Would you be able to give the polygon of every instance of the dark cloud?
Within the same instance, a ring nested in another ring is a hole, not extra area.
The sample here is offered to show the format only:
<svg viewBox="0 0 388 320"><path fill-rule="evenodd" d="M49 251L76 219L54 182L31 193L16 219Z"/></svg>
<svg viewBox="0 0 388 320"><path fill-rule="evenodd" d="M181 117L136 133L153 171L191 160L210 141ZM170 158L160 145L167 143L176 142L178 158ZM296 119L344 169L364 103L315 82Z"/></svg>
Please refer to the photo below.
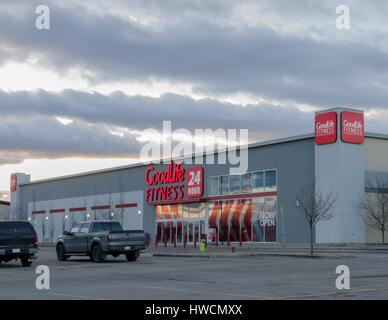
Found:
<svg viewBox="0 0 388 320"><path fill-rule="evenodd" d="M76 67L89 71L87 78L94 83L128 80L140 81L150 79L168 80L173 83L188 83L193 85L196 92L212 96L220 96L242 92L252 93L269 99L288 100L320 106L387 107L388 94L384 83L388 75L388 55L382 47L354 38L343 38L317 39L306 34L281 34L264 25L234 27L233 23L216 23L226 19L215 15L213 19L200 19L197 11L211 10L199 1L185 12L190 12L173 23L155 23L147 26L108 13L102 14L71 2L74 6L62 7L51 4L52 30L43 32L32 27L35 16L32 10L21 19L14 19L11 14L4 14L0 22L0 38L5 45L14 49L16 53L8 58L23 59L28 55L40 56L40 63L63 73ZM333 2L331 29L327 32L334 35L335 7ZM309 3L304 1L292 13L301 15L303 6ZM165 3L150 2L153 12ZM305 15L314 14L311 3ZM134 12L141 5L134 1ZM302 24L305 16L300 16ZM229 2L223 6L228 8Z"/></svg>
<svg viewBox="0 0 388 320"><path fill-rule="evenodd" d="M0 151L1 149L0 163L17 163L26 158L59 158L69 156L125 157L138 157L141 145L136 139L139 134L134 134L133 130L140 131L151 127L161 131L163 120L172 120L172 129L185 128L194 133L193 129L222 128L249 129L249 136L251 141L261 140L293 134L304 133L312 130L312 113L305 113L291 107L286 108L267 105L254 105L240 106L208 99L196 100L189 97L172 94L166 94L159 98L139 96L129 96L119 92L107 95L70 90L66 90L60 93L52 93L41 90L36 92L8 92L0 91L0 111L3 120L0 124ZM55 117L73 118L73 122L66 125L60 123ZM111 133L121 131L125 134L121 136Z"/></svg>
<svg viewBox="0 0 388 320"><path fill-rule="evenodd" d="M191 85L195 94L217 98L196 100L191 97L169 93L157 98L142 96L129 96L119 91L108 95L71 90L54 93L43 90L6 92L0 89L0 111L2 118L0 125L0 164L17 163L26 158L78 156L93 156L104 157L137 155L140 147L133 134L127 134L123 137L112 134L116 127L139 130L151 127L160 128L163 120L172 120L173 128L226 128L249 129L251 141L311 132L313 125L313 111L303 112L295 106L322 108L339 106L378 110L388 109L388 94L386 82L388 75L387 43L383 36L387 4L380 5L377 11L373 4L344 1L352 6L352 28L348 33L335 30L335 13L336 1L321 3L305 0L292 2L283 0L241 1L222 0L208 1L159 1L121 0L88 2L73 0L64 2L46 1L51 11L51 30L39 32L35 27L35 8L41 1L3 0L0 9L0 65L10 61L24 62L33 57L41 68L48 68L62 75L77 69L91 84L103 84L112 81L167 81L172 85ZM220 102L225 97L241 93L252 94L271 102L243 106ZM382 117L377 116L367 123L367 129L386 133L388 129ZM75 119L71 124L64 125L55 120L56 115ZM15 73L15 77L29 76Z"/></svg>
<svg viewBox="0 0 388 320"><path fill-rule="evenodd" d="M98 157L133 157L138 156L139 144L134 137L129 136L121 137L116 135L112 135L107 127L100 125L94 125L78 120L66 125L62 124L53 118L44 116L35 116L12 119L3 119L0 125L0 136L2 137L0 141L0 164L11 163L17 163L26 158L58 158L74 156L87 157L97 156Z"/></svg>
<svg viewBox="0 0 388 320"><path fill-rule="evenodd" d="M274 135L282 135L299 132L308 132L312 130L312 114L303 112L293 107L280 107L268 104L249 105L243 106L207 99L195 100L187 96L172 94L165 94L158 98L142 96L128 96L121 92L117 92L107 95L70 90L65 90L60 93L54 93L41 90L36 92L5 92L0 90L0 113L5 117L59 116L78 119L91 123L106 124L140 130L152 127L161 129L163 120L171 120L173 128L186 128L190 129L201 128L227 128L248 129L257 134L268 132ZM80 129L74 125L65 128ZM44 125L49 127L51 122Z"/></svg>

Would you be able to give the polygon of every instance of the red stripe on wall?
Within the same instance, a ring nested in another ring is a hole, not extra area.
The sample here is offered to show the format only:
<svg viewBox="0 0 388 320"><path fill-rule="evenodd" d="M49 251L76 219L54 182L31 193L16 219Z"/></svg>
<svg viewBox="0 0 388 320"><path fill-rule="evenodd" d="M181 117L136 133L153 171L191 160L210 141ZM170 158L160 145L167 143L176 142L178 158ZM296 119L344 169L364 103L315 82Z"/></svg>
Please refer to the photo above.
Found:
<svg viewBox="0 0 388 320"><path fill-rule="evenodd" d="M123 204L118 204L114 206L117 208L128 208L137 207L137 203L125 203Z"/></svg>
<svg viewBox="0 0 388 320"><path fill-rule="evenodd" d="M111 208L110 205L101 205L97 206L93 206L92 205L91 210L100 210L109 209Z"/></svg>
<svg viewBox="0 0 388 320"><path fill-rule="evenodd" d="M65 212L65 209L53 209L48 211L51 213L61 213Z"/></svg>
<svg viewBox="0 0 388 320"><path fill-rule="evenodd" d="M69 211L72 212L85 211L87 210L86 207L77 207L75 208L70 208Z"/></svg>
<svg viewBox="0 0 388 320"><path fill-rule="evenodd" d="M35 211L32 211L32 214L44 214L47 212L44 210L39 210Z"/></svg>

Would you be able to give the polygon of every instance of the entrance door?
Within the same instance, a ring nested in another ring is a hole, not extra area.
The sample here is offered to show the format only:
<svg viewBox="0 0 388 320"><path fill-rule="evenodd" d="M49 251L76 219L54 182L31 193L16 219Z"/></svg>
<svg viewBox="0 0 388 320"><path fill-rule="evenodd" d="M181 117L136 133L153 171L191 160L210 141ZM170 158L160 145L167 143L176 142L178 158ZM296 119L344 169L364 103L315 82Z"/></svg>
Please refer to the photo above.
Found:
<svg viewBox="0 0 388 320"><path fill-rule="evenodd" d="M183 245L186 240L186 244L194 244L194 239L197 243L204 237L205 229L205 220L166 220L164 221L157 221L156 230L157 228L157 235L156 235L158 243L161 244L167 243L168 244L173 244L175 239L177 244Z"/></svg>
<svg viewBox="0 0 388 320"><path fill-rule="evenodd" d="M201 233L201 225L199 221L196 221L192 222L188 221L187 224L187 243L192 244L194 243L194 240L197 244L199 241L199 237Z"/></svg>

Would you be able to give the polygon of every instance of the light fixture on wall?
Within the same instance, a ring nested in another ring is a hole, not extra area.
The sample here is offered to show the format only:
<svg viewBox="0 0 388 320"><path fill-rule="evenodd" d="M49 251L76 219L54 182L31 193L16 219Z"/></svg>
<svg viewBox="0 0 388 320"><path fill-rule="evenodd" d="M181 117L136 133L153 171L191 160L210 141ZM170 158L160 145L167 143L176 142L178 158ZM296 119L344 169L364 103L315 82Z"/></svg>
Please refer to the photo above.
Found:
<svg viewBox="0 0 388 320"><path fill-rule="evenodd" d="M111 212L111 217L114 217L115 213L114 215L114 212Z"/></svg>
<svg viewBox="0 0 388 320"><path fill-rule="evenodd" d="M90 214L87 214L87 218L90 218Z"/></svg>
<svg viewBox="0 0 388 320"><path fill-rule="evenodd" d="M47 216L44 218L47 220L49 220L49 217Z"/></svg>
<svg viewBox="0 0 388 320"><path fill-rule="evenodd" d="M30 218L29 216L28 221L31 221L31 217Z"/></svg>
<svg viewBox="0 0 388 320"><path fill-rule="evenodd" d="M65 219L68 219L68 215L65 215Z"/></svg>
<svg viewBox="0 0 388 320"><path fill-rule="evenodd" d="M142 211L141 213L141 210L138 210L138 214L141 215Z"/></svg>

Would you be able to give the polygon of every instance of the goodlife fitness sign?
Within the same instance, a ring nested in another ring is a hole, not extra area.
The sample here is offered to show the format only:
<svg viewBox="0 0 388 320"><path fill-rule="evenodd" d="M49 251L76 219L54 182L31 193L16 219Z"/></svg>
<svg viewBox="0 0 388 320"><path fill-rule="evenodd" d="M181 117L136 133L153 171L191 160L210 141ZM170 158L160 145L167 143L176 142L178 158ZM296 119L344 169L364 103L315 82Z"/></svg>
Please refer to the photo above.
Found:
<svg viewBox="0 0 388 320"><path fill-rule="evenodd" d="M340 116L341 126L341 140L346 143L361 144L364 142L364 117L362 113L346 111L342 111ZM324 113L315 115L315 144L320 145L335 143L337 140L337 112L328 112Z"/></svg>
<svg viewBox="0 0 388 320"><path fill-rule="evenodd" d="M356 144L362 144L364 141L364 115L361 113L345 111L341 113L341 140L344 142Z"/></svg>
<svg viewBox="0 0 388 320"><path fill-rule="evenodd" d="M328 113L317 114L315 117L315 143L319 145L328 144L336 142L337 138L337 112L326 112Z"/></svg>
<svg viewBox="0 0 388 320"><path fill-rule="evenodd" d="M180 163L170 163L165 170L156 170L154 166L151 165L146 168L145 175L145 182L147 186L145 192L146 202L150 203L157 202L179 201L188 198L200 198L203 194L203 185L204 175L202 167L182 168Z"/></svg>

